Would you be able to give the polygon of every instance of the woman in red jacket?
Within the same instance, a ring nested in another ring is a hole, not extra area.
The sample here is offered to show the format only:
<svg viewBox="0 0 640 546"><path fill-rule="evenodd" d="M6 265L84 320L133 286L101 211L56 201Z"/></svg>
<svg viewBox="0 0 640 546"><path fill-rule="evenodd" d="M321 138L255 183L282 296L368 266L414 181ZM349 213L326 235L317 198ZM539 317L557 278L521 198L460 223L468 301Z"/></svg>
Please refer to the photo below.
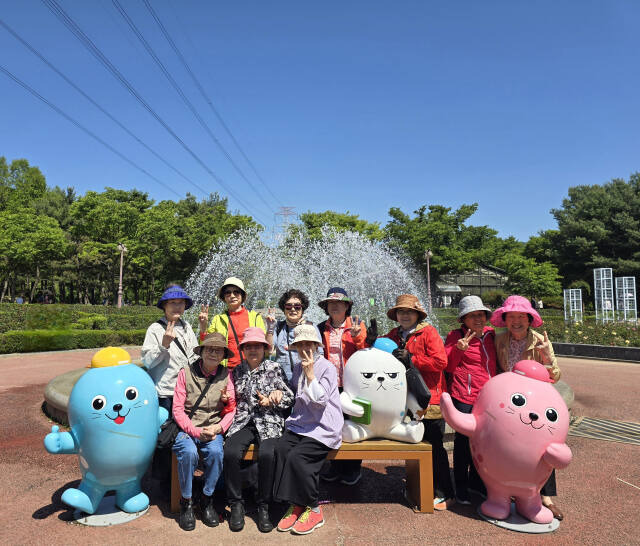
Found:
<svg viewBox="0 0 640 546"><path fill-rule="evenodd" d="M430 406L423 412L419 412L418 417L422 418L425 429L423 440L431 443L433 460L434 506L435 510L445 510L455 503L453 487L450 476L448 457L443 445L445 422L441 415L439 403L442 392L446 392L446 384L443 372L447 365L447 357L441 337L436 329L424 321L427 314L416 296L408 294L397 296L396 305L387 311L387 316L400 324L385 336L396 342L399 348L392 353L407 366L410 361L420 372L431 393Z"/></svg>
<svg viewBox="0 0 640 546"><path fill-rule="evenodd" d="M445 344L448 361L447 372L451 374L450 392L455 408L464 413L470 413L482 386L492 377L496 375L496 363L495 330L485 325L491 312L478 296L466 296L460 300L458 319L462 327L449 332ZM470 504L469 489L485 495L486 490L472 462L468 437L456 432L454 439L454 452L453 459L456 500L462 504Z"/></svg>

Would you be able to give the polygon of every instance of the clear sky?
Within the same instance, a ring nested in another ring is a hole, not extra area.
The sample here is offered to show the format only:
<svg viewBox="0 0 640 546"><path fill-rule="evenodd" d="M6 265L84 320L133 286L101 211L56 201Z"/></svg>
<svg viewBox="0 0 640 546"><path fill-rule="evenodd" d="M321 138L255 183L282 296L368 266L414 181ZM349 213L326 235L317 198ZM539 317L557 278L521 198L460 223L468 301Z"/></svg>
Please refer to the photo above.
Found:
<svg viewBox="0 0 640 546"><path fill-rule="evenodd" d="M96 108L0 25L0 65L161 182L156 182L107 149L0 72L0 154L10 160L23 157L41 168L49 185L74 186L79 194L108 187L146 190L154 200L177 199L190 192L200 198L213 191L229 196L231 209L250 214L272 228L277 207L292 206L296 212L333 210L350 212L385 225L392 205L410 213L421 205L438 204L453 207L478 201L480 209L469 221L524 240L541 230L556 227L549 210L560 205L571 185L602 183L640 170L640 42L638 38L640 3L634 0L514 1L289 1L149 0L152 8L262 179L257 178L194 85L142 0L119 0L122 7L252 187L245 181L190 112L110 0L56 0L62 8L163 121L181 139L201 164L91 55L44 3L38 0L4 1L0 19L182 175L177 174Z"/></svg>

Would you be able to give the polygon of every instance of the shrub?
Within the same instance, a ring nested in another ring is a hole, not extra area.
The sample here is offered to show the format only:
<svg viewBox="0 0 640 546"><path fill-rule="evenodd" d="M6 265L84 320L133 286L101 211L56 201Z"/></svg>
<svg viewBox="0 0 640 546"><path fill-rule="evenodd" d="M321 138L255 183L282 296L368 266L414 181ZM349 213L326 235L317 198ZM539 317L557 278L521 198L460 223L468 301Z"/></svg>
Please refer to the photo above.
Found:
<svg viewBox="0 0 640 546"><path fill-rule="evenodd" d="M494 308L500 307L504 301L508 296L508 294L501 290L495 290L486 292L481 296L484 304L489 307Z"/></svg>
<svg viewBox="0 0 640 546"><path fill-rule="evenodd" d="M83 348L96 348L109 346L132 345L142 345L146 330L117 331L111 330L30 330L28 331L12 331L0 334L0 353L37 352L41 351L64 350Z"/></svg>

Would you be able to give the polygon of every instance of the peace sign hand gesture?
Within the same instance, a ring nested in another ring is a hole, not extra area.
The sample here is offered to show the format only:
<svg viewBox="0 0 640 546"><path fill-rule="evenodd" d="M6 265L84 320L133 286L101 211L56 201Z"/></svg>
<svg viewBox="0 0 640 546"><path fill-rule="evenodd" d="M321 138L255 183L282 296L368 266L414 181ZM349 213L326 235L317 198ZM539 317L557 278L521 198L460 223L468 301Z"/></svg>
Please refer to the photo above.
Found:
<svg viewBox="0 0 640 546"><path fill-rule="evenodd" d="M273 308L268 308L268 314L265 318L265 325L267 329L268 332L273 332L275 329L276 322L275 309Z"/></svg>
<svg viewBox="0 0 640 546"><path fill-rule="evenodd" d="M549 364L551 361L551 344L548 337L546 330L543 333L543 339L538 341L535 347L541 354L545 364Z"/></svg>
<svg viewBox="0 0 640 546"><path fill-rule="evenodd" d="M256 390L256 392L258 399L258 404L263 407L267 407L271 404L271 400L267 396L263 395L260 391Z"/></svg>
<svg viewBox="0 0 640 546"><path fill-rule="evenodd" d="M476 335L476 331L470 330L465 334L465 336L459 339L456 344L457 349L464 352L468 349L470 341Z"/></svg>
<svg viewBox="0 0 640 546"><path fill-rule="evenodd" d="M208 321L209 305L201 304L201 308L200 312L198 316L200 332L206 332L208 325Z"/></svg>
<svg viewBox="0 0 640 546"><path fill-rule="evenodd" d="M164 348L169 349L170 344L176 337L174 330L175 322L173 321L168 322L161 344Z"/></svg>
<svg viewBox="0 0 640 546"><path fill-rule="evenodd" d="M350 331L352 338L355 338L360 334L362 326L362 320L361 322L359 318L357 315L353 317L352 324Z"/></svg>

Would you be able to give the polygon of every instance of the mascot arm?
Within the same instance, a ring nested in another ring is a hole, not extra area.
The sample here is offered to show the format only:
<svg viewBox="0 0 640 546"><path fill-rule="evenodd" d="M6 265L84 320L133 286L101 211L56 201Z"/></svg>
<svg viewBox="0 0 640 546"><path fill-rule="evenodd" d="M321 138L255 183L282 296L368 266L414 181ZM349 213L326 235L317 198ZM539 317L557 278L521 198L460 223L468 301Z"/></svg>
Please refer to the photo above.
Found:
<svg viewBox="0 0 640 546"><path fill-rule="evenodd" d="M167 410L163 407L158 407L158 430L162 424L168 419L169 415Z"/></svg>
<svg viewBox="0 0 640 546"><path fill-rule="evenodd" d="M477 423L476 417L472 414L465 414L457 410L454 406L450 396L448 393L443 393L440 402L440 408L446 422L456 431L466 436L471 437L475 431Z"/></svg>
<svg viewBox="0 0 640 546"><path fill-rule="evenodd" d="M340 395L340 400L343 413L353 416L358 417L362 417L364 414L364 408L360 405L353 402L350 395L343 391Z"/></svg>
<svg viewBox="0 0 640 546"><path fill-rule="evenodd" d="M542 459L553 468L562 469L568 466L572 458L572 453L569 447L564 443L552 443L547 447Z"/></svg>
<svg viewBox="0 0 640 546"><path fill-rule="evenodd" d="M78 452L78 446L72 433L66 432L59 432L59 427L54 425L51 432L44 437L44 447L49 453L56 454L72 454Z"/></svg>

